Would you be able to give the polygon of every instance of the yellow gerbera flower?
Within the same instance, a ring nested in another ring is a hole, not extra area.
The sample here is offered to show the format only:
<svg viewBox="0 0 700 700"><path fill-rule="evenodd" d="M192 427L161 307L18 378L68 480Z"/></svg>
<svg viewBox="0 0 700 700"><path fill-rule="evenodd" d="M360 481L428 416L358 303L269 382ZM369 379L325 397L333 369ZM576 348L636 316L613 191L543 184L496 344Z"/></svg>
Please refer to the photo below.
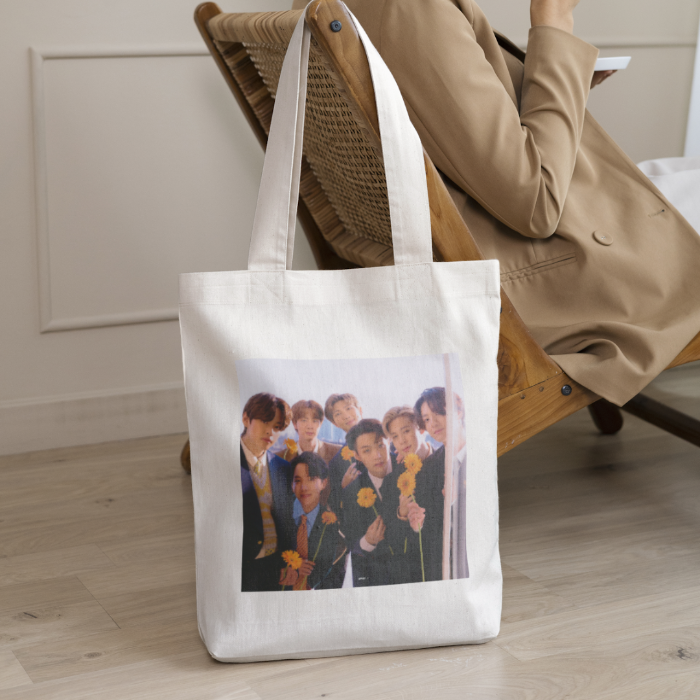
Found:
<svg viewBox="0 0 700 700"><path fill-rule="evenodd" d="M336 514L331 511L327 511L322 514L322 521L324 525L332 524L337 522L337 518Z"/></svg>
<svg viewBox="0 0 700 700"><path fill-rule="evenodd" d="M292 550L288 550L282 553L282 557L286 564L294 570L298 570L302 565L303 561L300 555L296 551Z"/></svg>
<svg viewBox="0 0 700 700"><path fill-rule="evenodd" d="M374 490L370 487L366 487L359 490L357 498L357 502L360 506L364 508L368 508L373 507L376 500L376 494Z"/></svg>
<svg viewBox="0 0 700 700"><path fill-rule="evenodd" d="M422 461L418 455L413 453L406 456L403 461L405 469L409 472L414 475L418 473L421 469L423 465Z"/></svg>
<svg viewBox="0 0 700 700"><path fill-rule="evenodd" d="M342 448L341 454L342 458L346 460L347 461L351 461L355 458L352 451L347 445Z"/></svg>
<svg viewBox="0 0 700 700"><path fill-rule="evenodd" d="M416 487L416 482L415 475L406 469L399 477L397 481L397 485L403 497L409 497L413 495Z"/></svg>
<svg viewBox="0 0 700 700"><path fill-rule="evenodd" d="M296 455L298 451L298 446L296 442L291 438L289 438L285 440L285 444L287 448L287 449L292 455Z"/></svg>

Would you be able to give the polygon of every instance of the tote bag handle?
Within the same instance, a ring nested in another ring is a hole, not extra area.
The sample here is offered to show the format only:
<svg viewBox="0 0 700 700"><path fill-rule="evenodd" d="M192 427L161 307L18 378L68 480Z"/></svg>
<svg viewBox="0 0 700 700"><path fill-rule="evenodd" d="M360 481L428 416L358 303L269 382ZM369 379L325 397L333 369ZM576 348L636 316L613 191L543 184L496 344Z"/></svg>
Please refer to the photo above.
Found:
<svg viewBox="0 0 700 700"><path fill-rule="evenodd" d="M292 264L303 142L310 35L304 12L296 27L288 47L280 77L269 135L249 252L248 270L291 270ZM399 89L388 68L353 15L353 21L366 51L375 93L386 177L395 265L401 265L432 262L432 249L429 204L422 146L418 135L410 121Z"/></svg>

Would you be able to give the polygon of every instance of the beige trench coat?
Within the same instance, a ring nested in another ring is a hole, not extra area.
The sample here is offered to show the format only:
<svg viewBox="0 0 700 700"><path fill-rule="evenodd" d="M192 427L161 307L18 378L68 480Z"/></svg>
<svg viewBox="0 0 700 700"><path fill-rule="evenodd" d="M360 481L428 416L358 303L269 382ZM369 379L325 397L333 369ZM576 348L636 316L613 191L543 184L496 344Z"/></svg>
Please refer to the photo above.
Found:
<svg viewBox="0 0 700 700"><path fill-rule="evenodd" d="M454 199L485 257L500 259L502 286L536 339L573 379L621 406L659 374L700 329L700 236L585 110L597 49L556 27L531 28L527 56L495 32L473 0L345 0L396 77L413 122L431 159L444 175ZM304 8L305 1L295 0L294 9Z"/></svg>

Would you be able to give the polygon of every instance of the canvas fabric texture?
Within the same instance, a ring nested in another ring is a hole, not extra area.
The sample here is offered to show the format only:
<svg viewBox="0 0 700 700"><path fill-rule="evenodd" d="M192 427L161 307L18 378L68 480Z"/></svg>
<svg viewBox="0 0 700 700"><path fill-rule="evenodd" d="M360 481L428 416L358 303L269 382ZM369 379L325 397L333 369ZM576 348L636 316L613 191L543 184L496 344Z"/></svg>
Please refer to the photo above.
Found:
<svg viewBox="0 0 700 700"><path fill-rule="evenodd" d="M197 576L197 610L200 633L211 655L221 661L239 662L315 657L488 641L499 633L502 580L499 556L496 460L497 426L497 357L500 304L499 261L433 263L428 198L421 142L408 117L397 84L357 21L356 25L368 55L376 96L386 173L396 265L390 267L324 271L291 270L299 181L310 31L302 17L290 43L278 89L250 247L248 270L183 274L180 279L180 318L192 464ZM345 434L365 466L363 489L355 489L353 502L324 498L326 466L295 465L277 456L294 430L283 408L302 398L320 402L346 390L358 398L345 402L357 421ZM422 465L421 459L399 463L390 441L373 427L394 404L414 405L424 389L432 391L415 426L416 441L433 440L433 453L443 456L422 467L421 489L443 498L446 514L429 539L446 554L442 580L422 580L419 533L398 517L398 476ZM261 557L262 514L241 444L267 452L278 549ZM306 586L282 585L283 576L296 575L288 560L297 538L300 507L314 520L305 555L315 569ZM376 545L366 543L377 538L360 521L376 522L381 511L387 535ZM367 574L367 581L353 584L353 568Z"/></svg>

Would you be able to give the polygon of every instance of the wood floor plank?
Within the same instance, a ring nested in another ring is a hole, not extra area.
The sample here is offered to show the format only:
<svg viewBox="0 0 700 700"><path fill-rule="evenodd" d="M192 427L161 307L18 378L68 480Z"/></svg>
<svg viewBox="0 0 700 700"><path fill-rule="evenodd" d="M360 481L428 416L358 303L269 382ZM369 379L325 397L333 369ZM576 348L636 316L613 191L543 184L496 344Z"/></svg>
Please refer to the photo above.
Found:
<svg viewBox="0 0 700 700"><path fill-rule="evenodd" d="M133 536L126 540L117 540L105 541L100 544L100 548L114 564L119 565L143 562L147 562L181 556L187 556L194 560L194 536L193 527L183 532L169 533L152 536Z"/></svg>
<svg viewBox="0 0 700 700"><path fill-rule="evenodd" d="M127 564L113 565L108 569L100 569L78 574L78 578L95 597L100 600L110 596L114 596L161 588L166 581L169 585L182 584L193 584L195 580L195 568L194 553L183 556L145 560Z"/></svg>
<svg viewBox="0 0 700 700"><path fill-rule="evenodd" d="M642 681L634 682L611 691L589 696L581 700L638 700L642 698L650 700L664 700L669 697L676 698L695 698L700 697L700 674L696 671L674 675L672 679L666 677L656 678L649 681Z"/></svg>
<svg viewBox="0 0 700 700"><path fill-rule="evenodd" d="M474 679L492 670L521 666L519 662L494 645L477 645L373 654L327 659L309 669L298 669L250 681L251 688L264 700L278 699L293 700L307 700L326 697L336 700L347 700L359 698L381 698L386 693L394 693L396 698L440 698L444 688L460 686L464 698L464 691ZM430 692L426 695L412 695L414 688L430 677Z"/></svg>
<svg viewBox="0 0 700 700"><path fill-rule="evenodd" d="M165 626L150 626L143 628L120 629L64 640L58 645L46 641L19 649L14 653L33 683L118 667L149 660L156 660L191 651L204 651L197 629L196 621L192 619L187 621Z"/></svg>
<svg viewBox="0 0 700 700"><path fill-rule="evenodd" d="M33 552L40 552L55 548L64 548L96 543L102 549L102 545L136 538L172 534L184 534L192 532L193 524L192 514L176 506L165 509L156 509L155 513L150 511L140 516L118 517L109 518L105 516L75 520L57 525L43 522L37 525L8 528L3 532L5 536L0 543L0 555L10 556Z"/></svg>
<svg viewBox="0 0 700 700"><path fill-rule="evenodd" d="M700 564L700 549L698 545L698 534L685 527L669 526L665 528L635 530L625 535L578 540L574 543L560 543L545 549L539 549L525 553L503 555L503 560L532 579L542 583L565 576L580 575L603 567L611 571L654 563L662 560L671 553L689 557L688 563Z"/></svg>
<svg viewBox="0 0 700 700"><path fill-rule="evenodd" d="M166 586L100 598L100 603L103 607L121 628L143 628L150 625L163 625L181 621L186 622L196 620L196 604L195 585L193 581L188 583Z"/></svg>
<svg viewBox="0 0 700 700"><path fill-rule="evenodd" d="M8 648L14 651L39 642L51 641L59 644L65 639L111 630L119 629L115 622L97 601L91 600L81 603L47 606L26 606L20 610L0 613L0 648Z"/></svg>
<svg viewBox="0 0 700 700"><path fill-rule="evenodd" d="M0 690L5 690L22 686L31 685L32 681L26 673L21 665L14 655L11 650L0 650Z"/></svg>
<svg viewBox="0 0 700 700"><path fill-rule="evenodd" d="M549 519L545 509L537 518L533 516L519 526L507 526L501 529L501 553L506 557L519 554L526 550L535 552L559 546L565 541L575 548L581 543L611 538L628 536L631 532L655 532L661 529L676 528L686 525L692 526L693 518L688 519L671 514L655 505L609 507L601 511L592 505L588 512L565 515Z"/></svg>
<svg viewBox="0 0 700 700"><path fill-rule="evenodd" d="M576 607L572 600L534 581L512 567L503 564L503 583L504 589L502 615L502 623L512 622L550 615L568 609Z"/></svg>
<svg viewBox="0 0 700 700"><path fill-rule="evenodd" d="M586 576L573 575L547 580L546 585L549 590L574 603L579 608L656 594L682 590L697 587L700 568L700 556L697 551L690 555L683 553L668 554L658 561L620 567L604 562L589 569Z"/></svg>
<svg viewBox="0 0 700 700"><path fill-rule="evenodd" d="M3 700L93 700L104 696L121 700L149 700L164 698L168 700L260 700L259 696L249 688L250 679L283 673L306 665L306 661L287 661L245 665L223 664L212 660L203 648L197 651L174 655L158 659L146 660L119 667L89 671L79 675L40 682L21 692L10 692L3 696Z"/></svg>
<svg viewBox="0 0 700 700"><path fill-rule="evenodd" d="M651 505L678 504L688 500L688 505L696 505L687 499L686 487L695 483L698 467L698 454L690 453L672 459L653 457L632 461L526 476L509 477L501 476L499 481L503 507L509 518L520 518L530 510L536 511L543 506L549 506L549 517L557 517L571 508L582 509L586 504L600 510L615 505L633 506L637 504ZM551 495L553 491L557 493L557 500L552 502Z"/></svg>
<svg viewBox="0 0 700 700"><path fill-rule="evenodd" d="M187 437L186 433L176 434L94 444L27 452L13 455L0 455L0 471L8 475L13 473L22 477L35 468L46 473L47 469L67 465L80 465L95 464L99 466L116 462L128 465L151 459L169 458L172 454L178 456Z"/></svg>
<svg viewBox="0 0 700 700"><path fill-rule="evenodd" d="M46 579L64 577L70 577L80 573L114 568L113 562L95 545L85 545L76 547L59 549L29 554L0 558L0 587L14 584L31 582Z"/></svg>
<svg viewBox="0 0 700 700"><path fill-rule="evenodd" d="M582 652L615 642L621 645L642 637L652 628L658 633L695 624L700 628L700 586L692 589L648 596L578 609L567 610L553 615L503 624L500 634L495 643L520 660L526 661L552 655Z"/></svg>
<svg viewBox="0 0 700 700"><path fill-rule="evenodd" d="M93 597L81 582L76 577L64 577L23 584L17 584L0 587L0 613L3 612L47 605L62 605L94 601Z"/></svg>
<svg viewBox="0 0 700 700"><path fill-rule="evenodd" d="M0 517L7 528L46 523L61 524L81 519L89 519L107 517L125 518L141 515L150 511L165 511L177 508L184 512L192 512L191 482L182 482L179 477L173 483L165 482L149 488L109 488L110 477L99 480L100 492L86 495L72 492L64 494L54 500L42 502L40 513L23 503L11 502L7 505L0 506ZM3 501L10 501L7 497L3 495Z"/></svg>
<svg viewBox="0 0 700 700"><path fill-rule="evenodd" d="M632 640L628 646L606 645L584 652L548 657L517 663L506 660L501 664L480 668L478 673L458 673L444 680L425 672L417 676L413 684L385 689L380 686L368 695L374 700L461 700L466 697L481 700L614 700L621 698L628 700L684 700L698 697L692 692L697 688L700 675L697 656L687 650L698 645L698 629L681 629L659 634L654 633ZM261 700L271 700L282 696L261 694ZM309 689L315 691L323 685L315 682ZM308 698L319 698L320 694L310 692ZM343 698L365 697L348 693ZM353 680L347 675L347 684L351 686ZM259 693L261 686L253 684Z"/></svg>

